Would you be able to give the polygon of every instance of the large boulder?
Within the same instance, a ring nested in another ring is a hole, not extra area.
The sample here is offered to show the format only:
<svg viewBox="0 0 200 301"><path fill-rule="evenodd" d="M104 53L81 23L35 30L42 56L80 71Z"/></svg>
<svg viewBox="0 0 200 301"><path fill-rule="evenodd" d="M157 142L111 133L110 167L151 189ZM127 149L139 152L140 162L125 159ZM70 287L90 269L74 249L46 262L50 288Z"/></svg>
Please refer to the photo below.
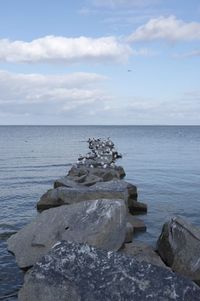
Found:
<svg viewBox="0 0 200 301"><path fill-rule="evenodd" d="M164 263L161 259L160 257L151 246L143 242L137 241L134 240L132 243L128 243L124 244L120 251L121 252L125 254L133 256L136 260L140 262L143 261L153 264L157 266L163 267L167 268L166 267Z"/></svg>
<svg viewBox="0 0 200 301"><path fill-rule="evenodd" d="M157 245L158 252L165 263L172 268L172 270L192 279L197 282L200 282L200 229L196 228L179 217L173 217L169 222L165 223L163 227L162 232L158 240Z"/></svg>
<svg viewBox="0 0 200 301"><path fill-rule="evenodd" d="M8 239L8 250L15 254L17 263L20 268L26 268L32 266L42 255L46 254L55 243L59 240L67 240L81 242L86 242L91 245L94 245L101 248L109 250L118 250L122 245L125 239L126 229L126 215L127 213L125 204L123 200L96 200L92 201L87 201L67 206L64 206L47 210L38 215L31 223L27 225L16 234L12 236Z"/></svg>
<svg viewBox="0 0 200 301"><path fill-rule="evenodd" d="M168 301L172 300L181 301L200 301L200 288L189 280L177 275L166 269L143 262L140 263L133 258L116 252L109 252L92 247L86 244L79 244L72 242L60 242L55 245L50 253L39 260L33 268L25 275L25 282L19 294L19 301L95 301L112 301L116 300L126 301L130 300L139 301L143 300L154 301Z"/></svg>
<svg viewBox="0 0 200 301"><path fill-rule="evenodd" d="M78 186L70 188L71 187L59 187L55 189L50 189L42 196L37 204L37 210L43 210L48 209L52 207L55 207L66 204L78 203L84 200L91 200L103 198L108 199L121 199L125 200L126 204L128 204L129 192L129 188L128 188L131 184L121 180L120 180L106 182L100 182L90 187L82 187ZM135 189L135 195L137 195L137 191L136 186L132 185Z"/></svg>

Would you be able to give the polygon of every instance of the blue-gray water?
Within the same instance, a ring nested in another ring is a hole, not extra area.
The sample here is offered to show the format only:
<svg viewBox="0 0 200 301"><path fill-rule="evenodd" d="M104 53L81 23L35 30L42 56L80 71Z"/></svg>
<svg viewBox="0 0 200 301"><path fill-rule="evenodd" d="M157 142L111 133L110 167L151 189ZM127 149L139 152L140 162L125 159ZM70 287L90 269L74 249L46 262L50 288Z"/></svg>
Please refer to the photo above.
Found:
<svg viewBox="0 0 200 301"><path fill-rule="evenodd" d="M139 200L146 202L148 206L148 215L142 216L148 228L146 233L137 238L155 244L164 222L172 215L179 215L187 218L190 222L200 226L199 214L200 210L200 126L70 126L0 126L0 203L1 207L0 214L0 300L4 295L13 293L21 286L23 276L15 264L14 257L6 251L6 240L10 233L15 232L32 219L36 214L35 205L40 196L48 189L52 187L53 182L56 178L65 175L71 164L76 161L79 154L85 154L87 150L86 140L90 137L110 137L115 143L119 152L123 153L123 158L119 163L124 167L127 174L126 180L138 186ZM8 298L4 300L14 300L14 298Z"/></svg>

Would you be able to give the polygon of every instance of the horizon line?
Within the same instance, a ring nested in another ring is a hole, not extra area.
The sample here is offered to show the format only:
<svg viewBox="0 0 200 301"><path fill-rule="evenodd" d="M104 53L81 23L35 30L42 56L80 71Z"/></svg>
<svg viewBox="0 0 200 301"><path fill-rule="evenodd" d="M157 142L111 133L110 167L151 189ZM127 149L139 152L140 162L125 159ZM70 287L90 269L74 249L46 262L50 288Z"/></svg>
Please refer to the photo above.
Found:
<svg viewBox="0 0 200 301"><path fill-rule="evenodd" d="M0 127L7 126L42 126L40 127L45 126L109 126L107 127L112 126L200 126L200 124L0 124Z"/></svg>

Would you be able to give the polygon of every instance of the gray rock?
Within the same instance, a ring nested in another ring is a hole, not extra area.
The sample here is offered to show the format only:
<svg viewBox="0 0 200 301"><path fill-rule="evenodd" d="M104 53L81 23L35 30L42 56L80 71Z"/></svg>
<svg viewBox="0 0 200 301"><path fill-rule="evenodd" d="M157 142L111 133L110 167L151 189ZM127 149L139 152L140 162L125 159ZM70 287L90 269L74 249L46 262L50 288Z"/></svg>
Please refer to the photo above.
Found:
<svg viewBox="0 0 200 301"><path fill-rule="evenodd" d="M126 174L123 167L121 166L116 166L115 168L118 172L120 176L120 179L123 179L126 175Z"/></svg>
<svg viewBox="0 0 200 301"><path fill-rule="evenodd" d="M199 283L200 281L200 229L196 228L179 217L173 217L169 222L165 223L163 227L162 232L158 240L157 245L158 252L163 260L168 265L175 271L185 276L190 278Z"/></svg>
<svg viewBox="0 0 200 301"><path fill-rule="evenodd" d="M21 269L32 266L42 255L46 254L55 243L59 240L67 240L80 242L84 242L109 250L118 250L125 240L126 226L126 207L123 200L97 200L93 201L89 201L67 206L64 206L47 210L38 215L31 223L27 225L16 234L12 236L8 239L8 250L15 254L17 263Z"/></svg>
<svg viewBox="0 0 200 301"><path fill-rule="evenodd" d="M101 167L97 167L93 168L87 167L83 165L84 166L73 166L69 171L67 176L71 179L74 180L78 181L78 178L85 176L94 175L100 178L104 181L110 181L114 179L122 179L125 175L125 171L124 173L123 167L119 166L115 167L109 167L109 166L106 168Z"/></svg>
<svg viewBox="0 0 200 301"><path fill-rule="evenodd" d="M64 177L63 177L59 179L57 179L54 183L54 188L62 187L66 187L75 188L79 187L79 184L73 180L72 179L68 179L70 178L66 176Z"/></svg>
<svg viewBox="0 0 200 301"><path fill-rule="evenodd" d="M56 207L65 204L70 204L80 202L86 200L91 200L103 198L108 199L124 199L127 205L128 195L127 183L121 180L115 180L117 181L101 182L97 183L90 187L76 187L72 188L66 187L59 187L55 189L50 189L42 196L37 204L37 210L43 210L48 209L52 207Z"/></svg>
<svg viewBox="0 0 200 301"><path fill-rule="evenodd" d="M127 217L127 221L131 224L133 228L133 232L135 233L140 232L145 232L146 230L146 226L142 220L136 217L131 215L132 214L128 214Z"/></svg>
<svg viewBox="0 0 200 301"><path fill-rule="evenodd" d="M89 173L89 169L87 167L83 166L78 167L74 166L71 166L73 167L69 170L68 175L70 177L73 179L75 177L80 177L84 175L88 175Z"/></svg>
<svg viewBox="0 0 200 301"><path fill-rule="evenodd" d="M166 267L164 263L161 259L159 255L154 251L152 247L143 242L135 241L135 239L132 243L128 243L124 244L123 248L120 249L120 252L122 252L128 255L134 256L134 258L140 262L143 261L148 262L157 266Z"/></svg>
<svg viewBox="0 0 200 301"><path fill-rule="evenodd" d="M91 247L85 244L79 244L72 242L61 242L56 244L50 253L39 260L33 268L25 275L25 282L19 294L19 301L103 301L141 301L145 300L150 301L196 301L200 300L200 288L189 280L177 275L166 269L143 262L140 263L133 258L116 252L109 252Z"/></svg>
<svg viewBox="0 0 200 301"><path fill-rule="evenodd" d="M101 182L103 181L100 177L93 175L86 175L88 176L84 176L84 181L82 182L77 182L76 179L75 177L73 181L71 177L66 176L56 180L54 183L54 188L63 187L67 187L76 188L82 186L86 186L88 187L93 185L97 183L97 182Z"/></svg>
<svg viewBox="0 0 200 301"><path fill-rule="evenodd" d="M95 175L91 174L89 174L85 179L85 181L81 184L88 187L89 187L96 184L96 183L104 181L103 180L103 179Z"/></svg>
<svg viewBox="0 0 200 301"><path fill-rule="evenodd" d="M128 204L129 210L131 214L135 214L146 213L147 211L147 205L144 203L136 201L138 200L133 198L134 197L129 197L128 202Z"/></svg>
<svg viewBox="0 0 200 301"><path fill-rule="evenodd" d="M125 241L123 242L128 243L132 242L133 238L133 227L131 223L127 222L126 225L126 232Z"/></svg>

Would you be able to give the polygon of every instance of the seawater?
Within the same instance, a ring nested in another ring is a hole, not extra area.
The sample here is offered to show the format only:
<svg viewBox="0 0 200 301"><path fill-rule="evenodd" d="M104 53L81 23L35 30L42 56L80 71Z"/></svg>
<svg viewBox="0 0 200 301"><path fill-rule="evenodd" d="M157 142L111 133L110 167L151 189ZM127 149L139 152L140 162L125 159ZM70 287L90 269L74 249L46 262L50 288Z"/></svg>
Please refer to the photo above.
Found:
<svg viewBox="0 0 200 301"><path fill-rule="evenodd" d="M176 215L182 216L195 225L200 226L200 220L199 216L200 208L200 126L0 126L0 261L0 300L6 295L13 294L18 290L23 281L23 273L18 269L13 256L7 252L6 243L7 238L29 222L37 213L35 207L36 203L42 194L52 187L54 180L66 174L79 155L87 152L87 139L93 137L112 138L118 150L124 157L117 163L123 166L126 172L126 180L138 186L139 200L148 204L148 214L141 216L147 226L147 232L136 238L155 245L163 224L170 217ZM11 297L3 300L17 300Z"/></svg>

